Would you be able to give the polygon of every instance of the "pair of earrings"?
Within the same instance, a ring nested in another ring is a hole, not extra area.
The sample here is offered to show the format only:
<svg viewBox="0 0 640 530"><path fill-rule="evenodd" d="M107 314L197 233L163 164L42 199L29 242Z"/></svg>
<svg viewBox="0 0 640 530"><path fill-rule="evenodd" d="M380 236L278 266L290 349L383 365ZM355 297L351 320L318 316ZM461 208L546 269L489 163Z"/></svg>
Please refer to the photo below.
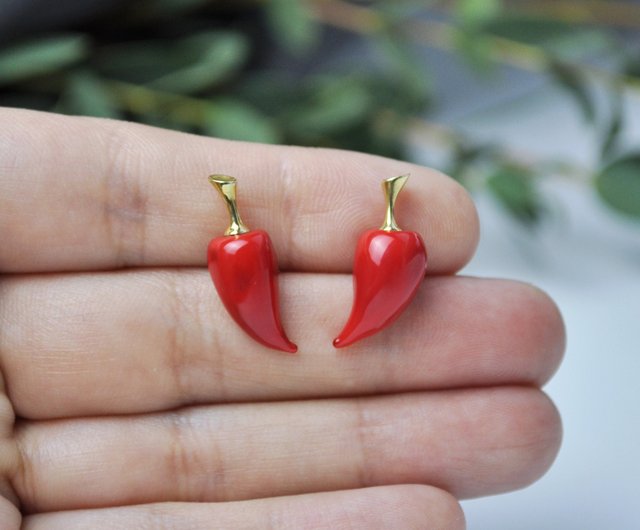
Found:
<svg viewBox="0 0 640 530"><path fill-rule="evenodd" d="M278 266L269 235L263 230L250 230L242 221L236 204L236 178L223 175L211 175L208 180L219 191L226 203L230 217L230 224L223 237L214 238L208 246L207 261L212 280L226 309L239 326L256 341L270 348L292 353L297 352L297 346L288 339L282 326L279 311L277 276ZM394 206L398 195L408 179L408 174L383 180L383 185L386 201L386 212L384 222L380 229L367 231L361 236L357 245L353 270L354 286L354 301L348 321L333 343L336 348L344 347L379 331L392 323L410 303L425 275L427 256L423 240L418 233L399 229L394 217Z"/></svg>

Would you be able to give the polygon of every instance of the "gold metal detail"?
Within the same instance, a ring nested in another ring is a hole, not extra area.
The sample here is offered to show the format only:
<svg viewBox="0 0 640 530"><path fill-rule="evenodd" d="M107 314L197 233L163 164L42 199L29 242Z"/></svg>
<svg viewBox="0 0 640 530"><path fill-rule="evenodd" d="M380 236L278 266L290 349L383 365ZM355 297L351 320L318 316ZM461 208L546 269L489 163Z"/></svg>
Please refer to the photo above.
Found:
<svg viewBox="0 0 640 530"><path fill-rule="evenodd" d="M223 175L211 175L208 180L218 191L224 199L228 209L230 217L230 224L228 228L225 232L225 235L238 235L248 232L249 228L244 224L237 209L236 196L236 187L237 181L235 177Z"/></svg>
<svg viewBox="0 0 640 530"><path fill-rule="evenodd" d="M388 231L401 231L395 220L394 213L394 208L397 197L409 178L408 174L385 179L382 183L384 193L387 206L384 222L380 228L381 230Z"/></svg>

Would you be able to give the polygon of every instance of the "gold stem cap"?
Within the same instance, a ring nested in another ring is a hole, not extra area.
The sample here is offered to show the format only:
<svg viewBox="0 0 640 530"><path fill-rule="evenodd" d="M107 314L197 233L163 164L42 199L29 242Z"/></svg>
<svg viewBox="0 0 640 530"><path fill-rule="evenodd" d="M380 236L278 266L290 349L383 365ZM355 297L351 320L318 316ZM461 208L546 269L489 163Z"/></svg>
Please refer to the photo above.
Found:
<svg viewBox="0 0 640 530"><path fill-rule="evenodd" d="M385 179L382 183L382 185L385 196L386 204L386 210L384 222L380 228L381 230L388 231L401 231L401 228L397 225L394 214L395 203L398 195L406 183L410 175L408 174Z"/></svg>
<svg viewBox="0 0 640 530"><path fill-rule="evenodd" d="M238 211L236 199L236 191L237 181L235 177L216 174L209 176L208 180L217 190L223 198L229 211L230 221L229 226L225 232L225 235L239 235L248 232L249 229L243 222Z"/></svg>

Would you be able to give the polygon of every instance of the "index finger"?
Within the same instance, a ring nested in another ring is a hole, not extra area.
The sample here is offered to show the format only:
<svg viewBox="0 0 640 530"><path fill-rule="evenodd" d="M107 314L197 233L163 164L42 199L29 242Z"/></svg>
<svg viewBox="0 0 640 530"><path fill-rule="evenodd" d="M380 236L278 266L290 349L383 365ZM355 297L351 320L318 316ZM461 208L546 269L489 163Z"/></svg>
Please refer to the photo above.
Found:
<svg viewBox="0 0 640 530"><path fill-rule="evenodd" d="M238 178L239 207L249 227L266 229L272 237L281 268L300 271L334 272L350 271L355 242L362 231L380 226L385 209L379 185L383 178L409 172L413 177L398 201L398 221L403 228L422 233L430 255L430 274L455 272L472 256L479 235L476 211L466 191L453 180L431 169L370 155L337 150L274 146L212 139L125 122L7 109L0 111L0 230L3 240L0 249L0 272L25 272L109 269L136 266L204 266L207 241L225 230L228 218L225 206L206 181L210 173L228 173Z"/></svg>

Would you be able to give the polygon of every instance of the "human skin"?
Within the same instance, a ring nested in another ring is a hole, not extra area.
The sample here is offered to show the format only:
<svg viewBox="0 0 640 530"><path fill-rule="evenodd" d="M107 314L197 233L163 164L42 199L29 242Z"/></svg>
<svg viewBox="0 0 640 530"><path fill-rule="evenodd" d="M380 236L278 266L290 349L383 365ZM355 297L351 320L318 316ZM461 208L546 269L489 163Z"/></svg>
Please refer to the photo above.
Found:
<svg viewBox="0 0 640 530"><path fill-rule="evenodd" d="M564 328L556 305L537 288L511 281L453 276L471 257L478 241L478 220L472 201L458 183L435 171L403 162L344 151L261 145L210 139L128 123L17 110L0 111L0 530L151 529L461 529L465 523L457 499L499 493L525 486L540 477L552 463L561 441L561 423L556 409L540 388L556 370L564 349ZM279 258L282 317L289 337L301 347L297 356L267 350L247 337L226 314L206 272L206 243L226 229L227 210L206 179L214 171L237 176L241 214L250 227L268 230ZM397 202L398 224L422 234L429 253L428 274L413 303L393 326L340 352L330 343L349 314L352 296L350 272L357 236L381 223L384 207L379 186L382 178L411 172L410 184Z"/></svg>

